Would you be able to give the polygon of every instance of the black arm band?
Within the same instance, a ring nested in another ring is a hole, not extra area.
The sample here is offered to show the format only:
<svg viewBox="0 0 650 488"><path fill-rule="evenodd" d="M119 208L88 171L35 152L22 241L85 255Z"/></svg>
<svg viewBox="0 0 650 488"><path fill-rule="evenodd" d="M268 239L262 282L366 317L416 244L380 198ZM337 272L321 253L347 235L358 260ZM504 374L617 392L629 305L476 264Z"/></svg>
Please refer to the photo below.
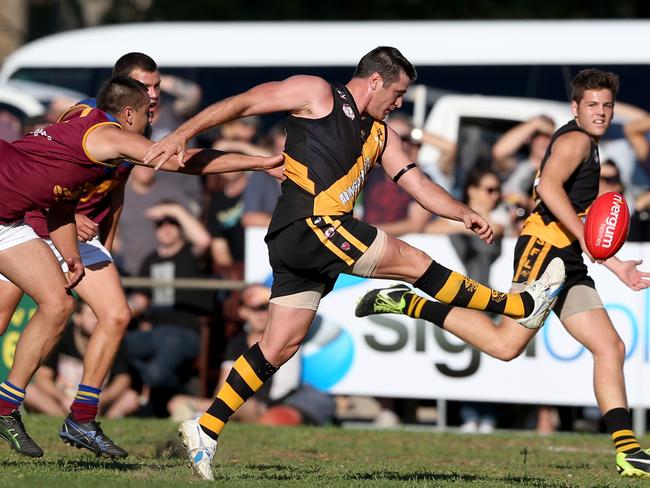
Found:
<svg viewBox="0 0 650 488"><path fill-rule="evenodd" d="M407 172L417 166L415 162L413 162L405 166L393 177L393 180L396 184L400 178Z"/></svg>

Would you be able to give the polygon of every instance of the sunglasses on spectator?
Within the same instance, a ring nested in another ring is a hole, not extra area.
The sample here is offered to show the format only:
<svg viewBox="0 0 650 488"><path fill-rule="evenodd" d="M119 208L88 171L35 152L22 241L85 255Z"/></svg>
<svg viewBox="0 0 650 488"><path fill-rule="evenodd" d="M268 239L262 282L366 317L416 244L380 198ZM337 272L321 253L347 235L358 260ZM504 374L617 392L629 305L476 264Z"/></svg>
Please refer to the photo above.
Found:
<svg viewBox="0 0 650 488"><path fill-rule="evenodd" d="M607 184L619 184L620 182L620 176L616 175L609 176L605 176L601 175L600 180Z"/></svg>
<svg viewBox="0 0 650 488"><path fill-rule="evenodd" d="M254 312L259 312L268 311L269 307L269 303L264 303L257 305L251 305L242 303L242 306Z"/></svg>
<svg viewBox="0 0 650 488"><path fill-rule="evenodd" d="M400 138L403 142L407 142L413 144L417 144L417 142L412 139L410 135L406 134L408 135L404 135L400 136Z"/></svg>
<svg viewBox="0 0 650 488"><path fill-rule="evenodd" d="M478 187L484 190L489 194L494 194L499 193L501 192L501 188L499 187L480 186Z"/></svg>

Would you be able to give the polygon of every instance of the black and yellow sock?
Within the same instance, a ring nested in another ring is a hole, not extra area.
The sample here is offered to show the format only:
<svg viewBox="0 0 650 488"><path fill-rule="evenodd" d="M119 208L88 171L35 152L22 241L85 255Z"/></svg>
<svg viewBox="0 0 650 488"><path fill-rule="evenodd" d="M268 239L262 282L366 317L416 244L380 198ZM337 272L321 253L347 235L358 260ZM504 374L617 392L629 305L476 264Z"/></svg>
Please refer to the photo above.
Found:
<svg viewBox="0 0 650 488"><path fill-rule="evenodd" d="M401 297L405 300L405 305L402 310L402 313L410 317L424 319L442 328L446 317L453 307L450 305L430 300L420 296L413 292L407 292Z"/></svg>
<svg viewBox="0 0 650 488"><path fill-rule="evenodd" d="M475 281L466 276L451 270L434 261L424 273L413 285L441 302L460 307L490 312L508 316L516 319L528 316L534 310L534 302L529 293L507 293L499 292Z"/></svg>
<svg viewBox="0 0 650 488"><path fill-rule="evenodd" d="M627 454L639 451L641 447L639 442L636 438L632 428L632 419L630 411L621 407L612 409L605 413L603 417L606 427L611 436L615 448L617 453L623 453Z"/></svg>
<svg viewBox="0 0 650 488"><path fill-rule="evenodd" d="M216 440L231 415L249 398L277 371L276 367L267 362L261 350L258 342L248 350L248 351L238 358L213 402L206 412L200 417L199 423L206 434Z"/></svg>

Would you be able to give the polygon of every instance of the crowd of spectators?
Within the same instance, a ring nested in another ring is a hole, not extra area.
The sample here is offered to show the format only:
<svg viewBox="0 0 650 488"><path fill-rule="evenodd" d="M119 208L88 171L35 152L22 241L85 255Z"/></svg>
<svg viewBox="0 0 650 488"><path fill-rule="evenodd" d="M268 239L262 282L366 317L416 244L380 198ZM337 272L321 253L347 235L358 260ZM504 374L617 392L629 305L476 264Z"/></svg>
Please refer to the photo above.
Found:
<svg viewBox="0 0 650 488"><path fill-rule="evenodd" d="M125 187L125 200L113 253L122 275L158 279L211 277L244 280L245 228L268 225L280 191L280 183L265 173L234 173L205 177L170 174L136 166ZM139 412L180 418L201 411L207 399L199 398L191 380L200 351L200 326L207 323L217 339L210 362L220 373L209 386L212 390L227 371L240 349L261 335L268 299L262 286L249 287L244 291L220 292L157 287L127 290L134 319L102 398L104 415L115 417ZM516 236L522 223L535 204L531 196L535 176L556 126L550 118L542 114L506 130L491 148L489 167L471 168L456 143L414 127L406 113L394 113L388 122L401 138L404 151L416 162L423 143L438 148L439 158L429 176L446 188L462 190L456 195L489 219L498 239L495 246L485 246L459 223L434 218L378 169L370 173L354 215L396 236L412 233L446 234L471 277L489 283L490 266L500 255L500 238ZM633 211L630 241L650 240L650 113L629 122L623 131L639 164L624 174L615 160L603 160L601 172L601 191L622 191L627 195ZM69 358L83 355L84 338L92 326L92 311L82 304L56 354L42 367L28 391L26 405L32 397L45 413L63 414L75 385ZM265 121L254 116L227 124L208 135L212 148L264 155L282 152L285 137L282 122L265 129ZM161 108L153 125L153 139L160 138L198 110L201 100L200 88L187 80L162 76ZM268 392L261 392L248 409L240 410L242 419L272 423L273 408L283 404L282 418L288 422L293 412L295 423L320 423L333 417L333 411L310 417L309 407L292 407L288 399L303 387L296 376L280 395L272 392L285 381L279 373ZM465 431L491 432L498 420L490 407L469 404L460 409ZM544 406L536 417L539 430L547 433L558 426L557 412ZM391 399L379 399L384 426L400 422ZM2 136L15 138L19 130L10 114L1 113ZM31 130L57 118L54 103L44 118L26 121L21 130ZM320 404L321 412L333 407L315 391L303 392L303 397ZM297 376L289 363L280 372Z"/></svg>

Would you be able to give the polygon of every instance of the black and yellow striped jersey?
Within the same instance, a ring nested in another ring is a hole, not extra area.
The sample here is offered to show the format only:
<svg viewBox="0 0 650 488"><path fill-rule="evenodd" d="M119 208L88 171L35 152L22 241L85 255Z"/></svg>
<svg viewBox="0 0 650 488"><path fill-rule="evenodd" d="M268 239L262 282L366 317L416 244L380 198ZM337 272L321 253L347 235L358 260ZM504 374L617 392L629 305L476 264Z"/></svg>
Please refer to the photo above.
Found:
<svg viewBox="0 0 650 488"><path fill-rule="evenodd" d="M286 122L287 138L284 151L286 180L282 183L282 194L276 206L269 229L269 233L278 230L299 219L312 216L341 215L351 213L355 202L363 186L367 174L380 159L386 145L386 124L369 116L361 116L352 96L343 84L331 84L334 101L332 111L324 117L317 119L307 119L289 115Z"/></svg>
<svg viewBox="0 0 650 488"><path fill-rule="evenodd" d="M599 187L600 165L598 147L596 143L586 131L578 126L574 119L556 131L552 136L536 177L533 192L533 197L536 202L536 206L526 221L521 235L534 235L557 247L563 248L571 244L576 239L558 220L536 194L535 189L546 163L552 152L554 142L562 135L572 131L580 131L590 136L591 148L589 155L577 168L564 184L564 188L577 214L583 218L587 210L597 196Z"/></svg>

